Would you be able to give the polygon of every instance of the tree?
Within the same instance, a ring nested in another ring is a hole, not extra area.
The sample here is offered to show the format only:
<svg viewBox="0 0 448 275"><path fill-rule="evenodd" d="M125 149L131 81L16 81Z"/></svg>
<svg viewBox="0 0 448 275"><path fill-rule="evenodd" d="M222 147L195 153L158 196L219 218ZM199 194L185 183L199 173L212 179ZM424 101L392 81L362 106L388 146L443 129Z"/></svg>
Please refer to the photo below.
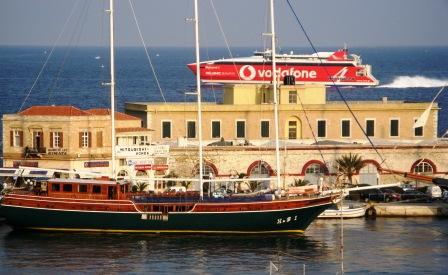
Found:
<svg viewBox="0 0 448 275"><path fill-rule="evenodd" d="M138 192L144 192L145 188L148 187L149 184L146 182L140 182L140 181L136 183L136 185Z"/></svg>
<svg viewBox="0 0 448 275"><path fill-rule="evenodd" d="M171 171L168 174L163 177L164 178L178 178L178 176L175 172ZM176 185L176 181L170 180L168 180L167 183L167 187L171 187Z"/></svg>
<svg viewBox="0 0 448 275"><path fill-rule="evenodd" d="M359 172L359 170L363 167L362 158L357 154L353 154L351 153L347 155L343 155L337 159L336 160L336 168L338 172L338 177L343 176L345 176L348 180L351 186L353 183L353 175Z"/></svg>

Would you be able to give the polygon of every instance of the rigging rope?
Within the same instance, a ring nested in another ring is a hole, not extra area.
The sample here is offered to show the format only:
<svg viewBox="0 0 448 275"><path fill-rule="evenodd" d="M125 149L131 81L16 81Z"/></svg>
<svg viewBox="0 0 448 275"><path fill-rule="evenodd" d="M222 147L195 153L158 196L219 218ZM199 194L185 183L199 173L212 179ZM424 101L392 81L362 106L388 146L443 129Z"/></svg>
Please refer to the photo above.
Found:
<svg viewBox="0 0 448 275"><path fill-rule="evenodd" d="M133 5L131 0L128 0L133 16L139 35L142 43L144 47L145 53L148 60L153 74L159 90L163 100L166 104L166 100L161 87L156 73L148 51L147 47L143 38L139 24L135 13Z"/></svg>
<svg viewBox="0 0 448 275"><path fill-rule="evenodd" d="M339 88L334 81L334 79L330 77L330 78L340 97L346 106L353 117L355 121L374 150L380 158L381 160L381 164L385 163L385 161L386 161L382 155L378 150L364 129L345 98ZM321 64L323 63L314 45L295 11L292 6L290 2L290 0L286 0L288 5L296 20L303 32L308 42L312 48L317 57ZM324 71L326 72L327 76L331 76L330 75L325 66L323 66Z"/></svg>
<svg viewBox="0 0 448 275"><path fill-rule="evenodd" d="M227 50L231 59L233 59L234 58L231 51L227 37L223 29L220 18L219 17L215 8L213 0L210 0L210 3L215 16L220 30L226 45ZM232 62L235 70L235 72L238 76L239 80L241 80L241 78L238 72L235 61Z"/></svg>
<svg viewBox="0 0 448 275"><path fill-rule="evenodd" d="M36 78L28 92L25 98L19 108L18 112L21 112L26 102L30 96L33 90L40 78L54 51L66 28L68 23L73 15L76 7L80 1L78 0L73 5L69 15L62 28L57 38L53 44L49 54L48 55L43 65Z"/></svg>

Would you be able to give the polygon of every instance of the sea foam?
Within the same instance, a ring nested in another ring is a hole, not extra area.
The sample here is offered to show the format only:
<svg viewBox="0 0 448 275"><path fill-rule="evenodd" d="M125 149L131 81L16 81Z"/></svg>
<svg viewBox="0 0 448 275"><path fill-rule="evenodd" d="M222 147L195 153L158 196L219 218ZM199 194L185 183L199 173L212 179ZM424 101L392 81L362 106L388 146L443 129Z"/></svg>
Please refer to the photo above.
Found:
<svg viewBox="0 0 448 275"><path fill-rule="evenodd" d="M448 84L448 79L444 79L430 78L423 76L396 76L392 82L392 83L381 85L380 84L379 88L425 88L438 87L447 86Z"/></svg>

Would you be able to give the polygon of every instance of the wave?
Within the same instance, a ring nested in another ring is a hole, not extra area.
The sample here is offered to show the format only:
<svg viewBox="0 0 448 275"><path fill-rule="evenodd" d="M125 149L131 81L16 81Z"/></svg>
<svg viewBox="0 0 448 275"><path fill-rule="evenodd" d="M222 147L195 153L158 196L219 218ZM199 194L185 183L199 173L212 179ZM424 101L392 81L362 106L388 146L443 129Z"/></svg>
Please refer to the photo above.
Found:
<svg viewBox="0 0 448 275"><path fill-rule="evenodd" d="M430 78L422 76L398 76L393 79L392 83L391 83L378 86L380 88L425 88L438 87L447 86L448 84L448 79L444 79Z"/></svg>

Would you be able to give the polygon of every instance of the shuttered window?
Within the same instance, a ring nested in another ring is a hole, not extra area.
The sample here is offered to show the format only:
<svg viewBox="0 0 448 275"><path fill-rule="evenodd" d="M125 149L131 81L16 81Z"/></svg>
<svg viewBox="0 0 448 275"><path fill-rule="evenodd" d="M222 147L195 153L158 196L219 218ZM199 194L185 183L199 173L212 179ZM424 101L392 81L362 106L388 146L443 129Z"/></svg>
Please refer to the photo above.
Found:
<svg viewBox="0 0 448 275"><path fill-rule="evenodd" d="M341 136L344 137L350 137L351 133L350 132L351 129L350 124L350 120L342 120L341 123Z"/></svg>
<svg viewBox="0 0 448 275"><path fill-rule="evenodd" d="M79 147L82 148L87 148L91 147L91 132L85 131L79 133Z"/></svg>
<svg viewBox="0 0 448 275"><path fill-rule="evenodd" d="M95 145L99 148L103 147L103 133L102 131L98 131L97 133L96 131L96 142L97 144Z"/></svg>
<svg viewBox="0 0 448 275"><path fill-rule="evenodd" d="M317 134L319 138L325 138L326 136L326 120L318 120L317 122L317 126L318 132Z"/></svg>
<svg viewBox="0 0 448 275"><path fill-rule="evenodd" d="M245 138L246 126L245 128L246 124L245 121L237 121L236 124L236 137L239 138Z"/></svg>
<svg viewBox="0 0 448 275"><path fill-rule="evenodd" d="M196 122L194 121L187 121L187 138L196 138Z"/></svg>
<svg viewBox="0 0 448 275"><path fill-rule="evenodd" d="M397 119L391 119L390 122L390 136L393 137L398 137L399 135L399 120Z"/></svg>
<svg viewBox="0 0 448 275"><path fill-rule="evenodd" d="M260 129L260 133L262 138L269 138L269 121L261 121Z"/></svg>
<svg viewBox="0 0 448 275"><path fill-rule="evenodd" d="M162 121L162 138L171 138L171 122L169 121Z"/></svg>
<svg viewBox="0 0 448 275"><path fill-rule="evenodd" d="M375 121L373 120L366 120L366 132L367 136L371 137L375 136Z"/></svg>
<svg viewBox="0 0 448 275"><path fill-rule="evenodd" d="M219 121L212 121L212 138L220 138L221 136L221 122Z"/></svg>
<svg viewBox="0 0 448 275"><path fill-rule="evenodd" d="M11 130L10 133L10 146L13 147L23 147L23 131L19 130Z"/></svg>
<svg viewBox="0 0 448 275"><path fill-rule="evenodd" d="M61 132L50 132L50 147L53 148L62 148L63 146L63 133Z"/></svg>

